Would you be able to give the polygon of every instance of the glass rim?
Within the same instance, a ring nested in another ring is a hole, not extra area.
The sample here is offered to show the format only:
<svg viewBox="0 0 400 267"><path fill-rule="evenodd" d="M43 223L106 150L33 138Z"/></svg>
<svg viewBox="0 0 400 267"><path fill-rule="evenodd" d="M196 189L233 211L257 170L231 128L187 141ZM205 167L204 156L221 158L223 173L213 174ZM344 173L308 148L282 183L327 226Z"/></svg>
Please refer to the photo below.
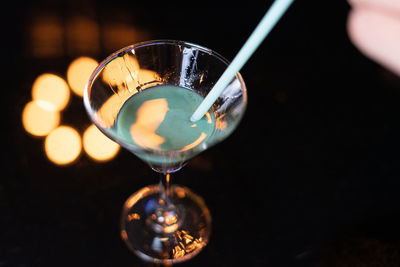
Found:
<svg viewBox="0 0 400 267"><path fill-rule="evenodd" d="M121 145L121 141L116 140L92 119L94 115L90 106L89 96L92 88L93 83L101 72L110 62L123 53L139 48L157 45L179 45L193 47L198 49L216 58L229 67L230 61L215 51L206 47L193 43L185 41L168 39L154 39L156 40L151 40L135 43L122 48L112 53L99 63L98 65L92 73L84 89L83 100L85 109L92 121L101 132L114 141ZM198 150L198 148L194 147L184 151L175 150L165 151L160 151L149 148L144 148L139 146L128 144L122 141L123 146L130 149L132 147L132 152L137 151L154 153L159 155L163 155L166 153L171 153L190 154L190 152ZM245 109L247 105L247 88L241 75L238 71L235 76L238 81L240 82L243 93L244 92L243 96L244 108ZM242 113L239 120L243 117ZM209 145L208 147L213 145Z"/></svg>

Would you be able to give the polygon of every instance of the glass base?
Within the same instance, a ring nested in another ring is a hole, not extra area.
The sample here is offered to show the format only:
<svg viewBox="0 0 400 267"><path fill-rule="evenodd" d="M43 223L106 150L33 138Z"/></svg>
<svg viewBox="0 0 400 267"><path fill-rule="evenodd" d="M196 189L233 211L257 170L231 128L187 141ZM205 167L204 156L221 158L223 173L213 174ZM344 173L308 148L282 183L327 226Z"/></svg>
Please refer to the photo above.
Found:
<svg viewBox="0 0 400 267"><path fill-rule="evenodd" d="M168 200L164 200L165 198L163 188L158 185L152 185L143 188L129 197L124 204L121 221L121 236L129 248L141 258L147 261L166 264L170 264L184 261L191 258L199 253L208 242L211 230L211 218L210 213L202 198L191 192L188 188L176 185L172 185L168 193Z"/></svg>

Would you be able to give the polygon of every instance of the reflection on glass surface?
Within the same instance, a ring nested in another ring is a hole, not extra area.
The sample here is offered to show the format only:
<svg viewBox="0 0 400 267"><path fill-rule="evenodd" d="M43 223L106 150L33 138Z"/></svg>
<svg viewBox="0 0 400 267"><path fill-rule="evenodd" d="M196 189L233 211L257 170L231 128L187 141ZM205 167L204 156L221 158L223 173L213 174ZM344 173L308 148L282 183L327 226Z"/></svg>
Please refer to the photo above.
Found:
<svg viewBox="0 0 400 267"><path fill-rule="evenodd" d="M196 249L198 249L206 245L206 243L202 241L202 237L196 238L192 237L194 236L189 235L187 231L183 230L179 231L176 231L176 236L178 240L178 245L176 245L173 249L173 258L180 258Z"/></svg>
<svg viewBox="0 0 400 267"><path fill-rule="evenodd" d="M125 56L117 58L108 65L104 70L102 74L102 79L109 84L112 89L119 93L121 91L128 90L131 92L136 89L137 85L134 81L138 75L139 65L137 61L134 57L130 56Z"/></svg>
<svg viewBox="0 0 400 267"><path fill-rule="evenodd" d="M164 138L156 133L156 131L161 123L163 122L166 115L169 109L166 99L156 99L150 100L144 102L137 112L136 118L136 122L131 125L130 130L130 134L134 142L140 146L148 148L159 149L159 145L163 143L165 140Z"/></svg>
<svg viewBox="0 0 400 267"><path fill-rule="evenodd" d="M152 86L157 85L160 78L156 72L148 69L141 69L136 59L133 55L123 55L125 56L116 58L107 65L101 75L102 80L107 84L111 91L115 93L110 96L101 106L97 111L97 117L103 118L97 122L101 127L108 128L114 125L119 111L126 100L138 92L138 89L146 88L146 85L152 84Z"/></svg>
<svg viewBox="0 0 400 267"><path fill-rule="evenodd" d="M144 89L143 88L146 84L153 83L160 80L159 75L154 71L146 69L140 67L138 62L134 54L130 53L131 54L126 54L122 57L116 58L107 65L102 73L102 77L103 81L107 83L114 92L120 94L125 94L127 90L132 94L137 93L138 88Z"/></svg>
<svg viewBox="0 0 400 267"><path fill-rule="evenodd" d="M120 94L115 94L110 97L107 101L103 103L101 107L97 112L97 116L103 118L103 120L99 122L100 126L106 128L113 126L117 116L118 112L121 108L124 103L131 95L130 91L125 91Z"/></svg>
<svg viewBox="0 0 400 267"><path fill-rule="evenodd" d="M133 214L129 214L128 213L127 218L129 221L136 220L140 220L141 217L140 216L138 213L131 213Z"/></svg>

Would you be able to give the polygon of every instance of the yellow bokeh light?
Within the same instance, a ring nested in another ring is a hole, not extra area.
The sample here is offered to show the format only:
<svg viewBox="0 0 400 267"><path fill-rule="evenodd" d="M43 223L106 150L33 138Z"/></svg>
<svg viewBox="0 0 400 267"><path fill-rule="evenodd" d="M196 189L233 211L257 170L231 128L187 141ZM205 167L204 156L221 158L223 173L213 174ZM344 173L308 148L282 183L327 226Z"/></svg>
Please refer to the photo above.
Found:
<svg viewBox="0 0 400 267"><path fill-rule="evenodd" d="M47 109L51 109L59 111L65 108L68 103L70 97L70 93L69 88L65 80L58 76L50 73L46 73L37 77L33 84L32 89L32 98L44 108Z"/></svg>
<svg viewBox="0 0 400 267"><path fill-rule="evenodd" d="M24 108L22 114L22 121L24 129L29 133L36 136L45 136L50 132L56 127L57 127L60 121L60 117L59 112L49 109L42 107L45 106L38 101L32 101L27 103Z"/></svg>
<svg viewBox="0 0 400 267"><path fill-rule="evenodd" d="M46 137L45 142L45 151L48 158L54 163L60 165L65 165L73 162L79 155L82 147L80 135L76 130L71 127L67 126L60 126L55 129Z"/></svg>
<svg viewBox="0 0 400 267"><path fill-rule="evenodd" d="M69 66L67 72L67 81L70 86L72 91L76 94L81 97L83 96L84 89L92 73L97 66L99 62L89 57L79 57L72 62Z"/></svg>
<svg viewBox="0 0 400 267"><path fill-rule="evenodd" d="M96 126L92 124L92 125L87 128L83 135L83 147L87 154L94 159L100 161L106 161L112 159L119 152L120 146L116 143L111 140L102 133Z"/></svg>

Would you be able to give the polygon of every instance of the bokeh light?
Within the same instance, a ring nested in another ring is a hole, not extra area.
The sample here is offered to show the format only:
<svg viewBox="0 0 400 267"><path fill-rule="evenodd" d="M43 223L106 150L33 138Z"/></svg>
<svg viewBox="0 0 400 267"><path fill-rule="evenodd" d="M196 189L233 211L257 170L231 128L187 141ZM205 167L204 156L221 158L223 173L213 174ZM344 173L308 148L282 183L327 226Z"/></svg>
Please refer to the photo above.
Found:
<svg viewBox="0 0 400 267"><path fill-rule="evenodd" d="M130 23L118 22L114 22L112 23L108 23L102 26L102 41L105 51L111 52L126 46L142 41L151 39L151 34L147 30L137 27L133 27ZM125 16L122 14L118 14L122 17Z"/></svg>
<svg viewBox="0 0 400 267"><path fill-rule="evenodd" d="M60 126L55 129L46 137L45 142L45 152L48 158L54 163L60 165L65 165L73 162L79 155L81 151L82 147L81 139L79 134L76 130L71 127L67 126Z"/></svg>
<svg viewBox="0 0 400 267"><path fill-rule="evenodd" d="M27 39L26 46L29 52L31 52L34 57L39 58L52 58L62 56L64 51L64 37L65 31L63 25L63 21L59 15L43 11L32 11L34 15L32 20L25 24L29 25L27 33L28 34Z"/></svg>
<svg viewBox="0 0 400 267"><path fill-rule="evenodd" d="M48 73L46 73L37 77L33 84L32 89L32 97L34 101L41 105L46 109L51 109L55 111L59 111L65 108L70 98L70 91L67 84L64 79L56 75Z"/></svg>
<svg viewBox="0 0 400 267"><path fill-rule="evenodd" d="M83 147L86 153L92 158L98 161L106 161L111 159L115 157L119 150L120 146L104 135L96 126L92 124L92 125L87 128L83 135Z"/></svg>
<svg viewBox="0 0 400 267"><path fill-rule="evenodd" d="M67 81L70 86L72 91L77 95L81 97L83 96L84 88L90 77L95 68L97 67L98 63L97 61L89 57L79 57L72 62L69 66L67 72Z"/></svg>
<svg viewBox="0 0 400 267"><path fill-rule="evenodd" d="M53 109L49 109L44 105L37 101L31 101L26 104L23 110L22 115L22 121L24 129L29 133L35 136L44 136L51 132L55 127L57 127L60 121L60 117L59 113Z"/></svg>
<svg viewBox="0 0 400 267"><path fill-rule="evenodd" d="M88 16L75 15L68 18L65 23L65 38L67 51L69 55L93 55L97 54L100 50L100 31L98 23L92 18Z"/></svg>
<svg viewBox="0 0 400 267"><path fill-rule="evenodd" d="M121 11L118 15L118 20L100 24L95 14L86 14L81 13L71 14L64 18L58 14L44 10L35 8L27 19L28 25L25 37L29 44L26 52L36 59L61 59L67 57L75 58L68 66L65 76L60 76L50 73L43 73L36 78L31 88L31 101L25 105L22 114L22 124L27 133L43 138L46 156L53 162L61 165L73 163L83 148L88 156L99 162L105 162L115 157L120 149L119 145L109 139L92 124L83 134L72 128L81 122L81 118L71 126L63 126L62 116L66 110L68 104L77 102L76 96L83 97L84 89L92 73L99 64L95 59L99 54L107 51L112 52L121 47L151 38L147 30L131 26L131 14ZM124 58L115 66L106 71L104 76L110 86L118 95L113 96L101 109L100 113L104 113L108 123L114 123L116 108L121 105L136 92L138 86L144 86L149 82L156 82L159 78L154 71L141 69L134 54ZM120 66L126 66L122 70Z"/></svg>

